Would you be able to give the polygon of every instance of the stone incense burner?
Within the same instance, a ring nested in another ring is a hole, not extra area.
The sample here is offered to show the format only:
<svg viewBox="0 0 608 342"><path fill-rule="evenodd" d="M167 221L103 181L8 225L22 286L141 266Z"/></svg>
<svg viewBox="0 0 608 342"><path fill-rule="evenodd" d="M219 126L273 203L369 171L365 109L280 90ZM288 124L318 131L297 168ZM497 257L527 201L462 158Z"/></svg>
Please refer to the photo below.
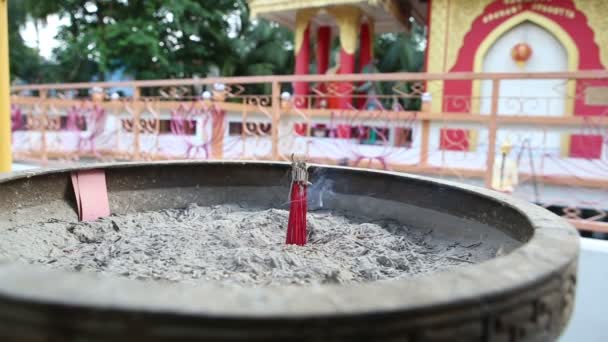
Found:
<svg viewBox="0 0 608 342"><path fill-rule="evenodd" d="M312 165L311 180L314 185L317 171L332 179L332 196L324 201L325 209L359 213L372 220L390 218L416 230L427 230L442 240L477 241L484 235L491 246L511 245L478 262L409 278L354 283L305 286L251 287L224 287L208 284L193 286L186 284L137 280L50 268L46 265L21 263L14 260L0 260L0 341L136 341L201 340L224 341L554 341L565 327L573 308L578 254L578 233L564 221L543 209L505 195L474 187L404 174ZM278 208L284 205L289 183L281 182L289 172L289 164L257 162L171 162L165 163L119 164L94 166L105 169L111 212L119 214L183 207L191 203L210 205L239 202L258 208ZM23 173L0 179L0 231L26 225L35 231L36 223L54 217L78 221L70 178L73 169Z"/></svg>

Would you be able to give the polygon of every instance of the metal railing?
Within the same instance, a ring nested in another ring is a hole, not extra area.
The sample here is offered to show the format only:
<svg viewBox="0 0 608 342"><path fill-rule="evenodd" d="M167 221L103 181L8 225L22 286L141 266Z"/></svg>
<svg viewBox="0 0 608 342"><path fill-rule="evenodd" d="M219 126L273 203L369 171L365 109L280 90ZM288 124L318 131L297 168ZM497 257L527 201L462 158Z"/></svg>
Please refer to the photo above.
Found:
<svg viewBox="0 0 608 342"><path fill-rule="evenodd" d="M407 73L350 75L271 76L17 86L12 88L13 147L15 159L76 161L85 158L93 160L156 160L193 158L286 160L293 153L317 162L376 168L464 179L490 188L496 175L495 163L502 163L500 148L507 141L514 146L508 157L518 162L519 186L525 197L548 207L557 207L581 229L608 232L603 194L608 187L608 70L533 74L446 73L442 74ZM294 83L306 83L309 89L307 94L291 94ZM581 199L572 199L571 186L581 190Z"/></svg>

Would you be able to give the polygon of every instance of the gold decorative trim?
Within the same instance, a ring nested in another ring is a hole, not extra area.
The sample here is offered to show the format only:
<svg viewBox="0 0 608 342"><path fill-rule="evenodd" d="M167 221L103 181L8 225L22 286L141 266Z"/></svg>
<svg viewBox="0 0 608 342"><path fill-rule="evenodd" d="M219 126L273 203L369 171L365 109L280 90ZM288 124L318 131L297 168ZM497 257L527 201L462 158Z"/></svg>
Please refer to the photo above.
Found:
<svg viewBox="0 0 608 342"><path fill-rule="evenodd" d="M608 1L604 0L573 0L576 8L580 10L586 17L589 25L593 31L595 42L598 46L600 51L600 58L604 68L608 68Z"/></svg>
<svg viewBox="0 0 608 342"><path fill-rule="evenodd" d="M560 152L560 156L563 158L568 158L570 155L571 138L571 134L567 133L562 133L561 135Z"/></svg>
<svg viewBox="0 0 608 342"><path fill-rule="evenodd" d="M334 6L326 9L335 19L339 28L340 43L343 50L349 54L355 54L358 46L358 40L360 28L360 23L362 12L360 8L353 6Z"/></svg>
<svg viewBox="0 0 608 342"><path fill-rule="evenodd" d="M450 25L449 30L449 41L445 50L446 60L443 72L447 72L453 68L457 60L460 51L464 42L465 36L471 31L474 21L483 14L487 6L495 0L457 1L452 1L452 7L449 14L449 21Z"/></svg>
<svg viewBox="0 0 608 342"><path fill-rule="evenodd" d="M397 25L407 26L409 23L409 14L403 12L399 4L399 0L249 0L248 3L251 17L264 16L268 18L274 18L273 14L281 13L290 15L293 20L293 12L315 8L320 9L335 6L359 6L378 7L380 11L373 10L368 14L374 15L376 19L394 21ZM380 13L385 12L386 15ZM283 21L284 25L287 22Z"/></svg>
<svg viewBox="0 0 608 342"><path fill-rule="evenodd" d="M430 2L431 9L430 13L431 17L429 37L429 45L427 49L427 72L432 73L440 73L444 72L444 58L445 50L444 50L447 28L447 2L451 0L443 1L439 1L435 0ZM431 110L432 113L441 113L443 106L443 96L444 82L441 80L427 82L427 91L432 95Z"/></svg>
<svg viewBox="0 0 608 342"><path fill-rule="evenodd" d="M311 9L299 10L296 15L296 28L294 38L294 52L297 57L301 49L303 42L304 38L304 34L309 25L311 19L315 16L319 9Z"/></svg>
<svg viewBox="0 0 608 342"><path fill-rule="evenodd" d="M467 133L468 133L468 151L471 152L476 152L478 144L479 134L478 130L476 129L469 129Z"/></svg>
<svg viewBox="0 0 608 342"><path fill-rule="evenodd" d="M431 7L430 14L431 17L429 37L427 50L428 56L427 71L430 73L440 73L444 71L443 60L445 51L444 49L447 27L446 20L447 22L447 1L442 2L435 0L430 3Z"/></svg>
<svg viewBox="0 0 608 342"><path fill-rule="evenodd" d="M251 16L254 17L260 14L289 11L294 11L331 6L342 5L351 5L363 3L368 3L371 1L365 0L249 0L248 3L250 10ZM377 5L377 0L372 0L370 4Z"/></svg>
<svg viewBox="0 0 608 342"><path fill-rule="evenodd" d="M567 32L558 24L552 20L542 15L529 11L525 11L508 19L497 27L489 34L485 38L478 48L474 60L474 72L482 72L484 58L491 47L501 36L514 27L526 21L529 21L545 29L555 36L562 44L566 48L568 59L568 71L574 71L578 70L579 60L579 51L577 45ZM572 115L574 111L575 83L573 80L567 80L565 111L566 115ZM481 80L474 80L471 98L471 113L480 113L480 96Z"/></svg>

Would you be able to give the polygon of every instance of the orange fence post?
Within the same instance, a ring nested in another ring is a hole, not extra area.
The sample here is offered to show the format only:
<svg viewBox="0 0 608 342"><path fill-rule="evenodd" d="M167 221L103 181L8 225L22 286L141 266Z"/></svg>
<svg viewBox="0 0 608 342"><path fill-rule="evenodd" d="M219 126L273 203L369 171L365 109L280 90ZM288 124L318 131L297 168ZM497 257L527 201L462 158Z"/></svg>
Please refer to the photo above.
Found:
<svg viewBox="0 0 608 342"><path fill-rule="evenodd" d="M40 115L41 117L38 122L40 123L39 126L41 137L41 153L43 165L47 165L48 161L47 131L50 122L48 113L49 107L47 103L48 94L48 90L40 90L39 95L40 105L41 111Z"/></svg>
<svg viewBox="0 0 608 342"><path fill-rule="evenodd" d="M272 149L272 160L279 160L279 125L281 113L281 109L280 102L281 104L280 91L280 83L275 80L272 84L272 125L271 129Z"/></svg>
<svg viewBox="0 0 608 342"><path fill-rule="evenodd" d="M133 102L134 109L132 130L134 147L133 154L133 160L140 160L141 156L140 136L141 130L141 119L142 107L140 104L140 99L141 89L138 87L134 87Z"/></svg>
<svg viewBox="0 0 608 342"><path fill-rule="evenodd" d="M421 141L420 160L419 164L422 166L427 166L428 162L430 137L430 129L431 121L427 118L421 118L421 125L422 126L421 133ZM421 109L422 113L427 114L431 114L431 103L432 99L430 94L424 93L422 96L422 102Z"/></svg>
<svg viewBox="0 0 608 342"><path fill-rule="evenodd" d="M491 106L490 117L488 123L488 147L486 164L485 177L485 185L487 188L491 188L492 182L494 163L496 147L497 123L498 104L499 96L500 79L492 79L492 91Z"/></svg>

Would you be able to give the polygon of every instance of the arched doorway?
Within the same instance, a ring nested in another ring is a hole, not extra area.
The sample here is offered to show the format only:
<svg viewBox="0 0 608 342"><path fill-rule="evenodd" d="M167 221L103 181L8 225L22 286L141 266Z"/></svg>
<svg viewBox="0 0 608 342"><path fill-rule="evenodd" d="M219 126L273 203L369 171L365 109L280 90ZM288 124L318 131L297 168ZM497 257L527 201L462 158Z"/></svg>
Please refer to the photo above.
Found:
<svg viewBox="0 0 608 342"><path fill-rule="evenodd" d="M576 71L579 63L579 53L575 43L568 33L555 22L542 15L527 11L508 19L492 31L479 46L475 55L473 68L475 72L545 72ZM566 80L501 80L500 99L497 113L505 115L536 115L549 116L572 115L574 108L574 94L575 82ZM473 81L472 104L471 108L473 113L488 114L490 110L492 89L491 81ZM533 48L533 54L529 61L521 68L512 60L511 51L514 45L523 42L527 43Z"/></svg>
<svg viewBox="0 0 608 342"><path fill-rule="evenodd" d="M564 45L550 32L531 21L525 21L513 27L499 37L488 49L481 63L481 72L501 72L559 72L568 71L568 53ZM524 115L561 116L567 113L566 105L567 91L567 81L559 79L518 79L514 80L503 80L500 85L498 113L502 115ZM518 43L526 43L532 47L533 53L529 60L524 64L520 66L511 58L511 50ZM492 81L484 80L481 85L480 100L480 114L489 114L491 106Z"/></svg>

